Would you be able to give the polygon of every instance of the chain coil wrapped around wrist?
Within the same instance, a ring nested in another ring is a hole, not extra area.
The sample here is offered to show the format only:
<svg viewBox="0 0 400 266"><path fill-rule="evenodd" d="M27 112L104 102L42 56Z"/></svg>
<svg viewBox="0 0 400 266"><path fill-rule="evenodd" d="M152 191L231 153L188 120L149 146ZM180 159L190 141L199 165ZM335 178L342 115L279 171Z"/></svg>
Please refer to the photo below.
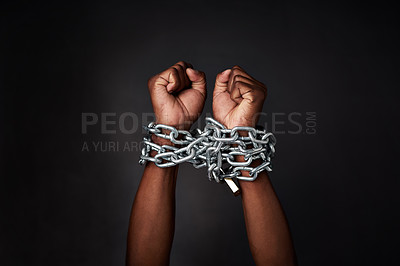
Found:
<svg viewBox="0 0 400 266"><path fill-rule="evenodd" d="M143 164L147 161L154 162L157 166L162 168L176 165L185 162L189 162L196 168L206 167L208 171L208 178L219 183L224 180L235 178L236 179L250 181L254 181L262 170L272 171L271 164L271 159L275 152L276 139L272 133L250 127L235 127L232 129L226 129L223 125L212 118L206 118L206 123L204 130L196 129L191 133L185 130L179 130L171 126L151 122L149 125L144 127L149 134L144 139L144 146L141 153L139 163ZM178 146L163 145L159 145L153 142L151 136L152 134L170 141ZM257 159L261 159L262 163L255 167L249 165ZM244 156L244 161L235 161L236 156ZM249 171L249 177L241 175L241 171ZM154 150L158 153L153 157L149 153ZM239 131L248 133L239 135ZM170 134L163 133L166 129Z"/></svg>

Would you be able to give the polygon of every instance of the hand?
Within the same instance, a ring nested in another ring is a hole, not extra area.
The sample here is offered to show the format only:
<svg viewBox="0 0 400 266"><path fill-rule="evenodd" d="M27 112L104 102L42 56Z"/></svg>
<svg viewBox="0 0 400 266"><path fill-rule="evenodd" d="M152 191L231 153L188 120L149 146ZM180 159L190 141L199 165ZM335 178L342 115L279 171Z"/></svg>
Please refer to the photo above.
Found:
<svg viewBox="0 0 400 266"><path fill-rule="evenodd" d="M157 123L164 124L178 128L188 130L197 119L201 113L206 99L206 81L204 73L193 69L191 64L181 61L171 67L149 79L148 84L153 107L155 114Z"/></svg>
<svg viewBox="0 0 400 266"><path fill-rule="evenodd" d="M239 66L235 66L231 69L229 69L217 75L213 96L213 111L215 119L225 125L229 130L236 126L244 126L255 127L258 121L259 115L262 110L263 105L266 95L266 86L249 75Z"/></svg>

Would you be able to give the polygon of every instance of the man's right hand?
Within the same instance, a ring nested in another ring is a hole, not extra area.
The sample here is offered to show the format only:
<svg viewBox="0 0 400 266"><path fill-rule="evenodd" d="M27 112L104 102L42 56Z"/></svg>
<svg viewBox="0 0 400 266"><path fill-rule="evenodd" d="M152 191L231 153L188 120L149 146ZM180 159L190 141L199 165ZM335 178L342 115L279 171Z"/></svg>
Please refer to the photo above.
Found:
<svg viewBox="0 0 400 266"><path fill-rule="evenodd" d="M175 128L188 130L200 115L203 109L206 97L206 80L205 75L203 72L193 69L191 64L181 61L149 79L148 84L152 103L156 118L156 123L164 124L175 127Z"/></svg>
<svg viewBox="0 0 400 266"><path fill-rule="evenodd" d="M214 92L213 95L213 113L216 120L224 124L227 128L231 129L237 126L243 126L254 127L257 123L266 95L266 86L246 73L240 66L235 66L231 69L229 69L219 74L216 79Z"/></svg>

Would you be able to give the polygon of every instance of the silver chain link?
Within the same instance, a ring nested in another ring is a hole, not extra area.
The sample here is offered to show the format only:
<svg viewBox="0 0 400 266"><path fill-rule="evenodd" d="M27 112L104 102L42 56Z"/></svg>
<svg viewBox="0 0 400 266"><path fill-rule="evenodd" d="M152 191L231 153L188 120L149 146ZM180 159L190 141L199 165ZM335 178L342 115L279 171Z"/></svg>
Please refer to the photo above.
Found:
<svg viewBox="0 0 400 266"><path fill-rule="evenodd" d="M141 153L139 163L143 164L147 161L153 162L159 167L164 168L187 162L191 163L196 168L201 168L206 167L208 171L208 178L219 183L225 179L230 179L235 178L240 180L253 181L257 178L258 174L263 171L272 171L271 164L271 159L275 152L276 139L272 133L250 127L236 127L232 129L227 129L220 123L212 118L206 118L206 123L204 130L196 129L191 133L189 131L179 130L171 126L151 122L149 125L144 127L149 133L144 139L144 146ZM162 146L152 142L151 135L153 134L169 141L178 146L162 145ZM261 159L262 163L255 167L249 165L257 159ZM244 161L235 161L236 156L244 156ZM242 176L241 171L248 171L250 176ZM238 131L247 132L244 136L240 136ZM153 150L157 152L153 158L150 154ZM170 133L162 133L168 131Z"/></svg>

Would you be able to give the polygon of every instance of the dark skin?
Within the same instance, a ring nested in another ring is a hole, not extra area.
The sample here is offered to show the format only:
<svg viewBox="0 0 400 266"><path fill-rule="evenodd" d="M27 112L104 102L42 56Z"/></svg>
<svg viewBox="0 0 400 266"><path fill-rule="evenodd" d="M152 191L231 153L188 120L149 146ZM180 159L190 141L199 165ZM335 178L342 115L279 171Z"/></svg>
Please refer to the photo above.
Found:
<svg viewBox="0 0 400 266"><path fill-rule="evenodd" d="M127 258L126 265L168 265L174 232L175 208L175 188L178 170L178 166L167 168L159 168L153 163L147 163L133 204L128 235ZM296 265L295 255L287 222L283 211L266 172L260 173L255 181L239 181L242 192L242 201L245 220L250 249L256 265ZM164 124L171 125L180 129L189 129L199 116L203 108L206 97L206 82L204 73L193 69L190 64L183 62L178 63L150 79L148 85L157 122ZM216 79L213 97L213 110L215 119L229 128L237 126L256 126L266 95L266 86L249 75L241 68L236 66L219 74ZM168 141L155 137L153 141L159 144L173 145ZM242 171L242 175L248 176L248 172ZM254 167L261 162L253 162ZM237 160L244 160L238 155Z"/></svg>

